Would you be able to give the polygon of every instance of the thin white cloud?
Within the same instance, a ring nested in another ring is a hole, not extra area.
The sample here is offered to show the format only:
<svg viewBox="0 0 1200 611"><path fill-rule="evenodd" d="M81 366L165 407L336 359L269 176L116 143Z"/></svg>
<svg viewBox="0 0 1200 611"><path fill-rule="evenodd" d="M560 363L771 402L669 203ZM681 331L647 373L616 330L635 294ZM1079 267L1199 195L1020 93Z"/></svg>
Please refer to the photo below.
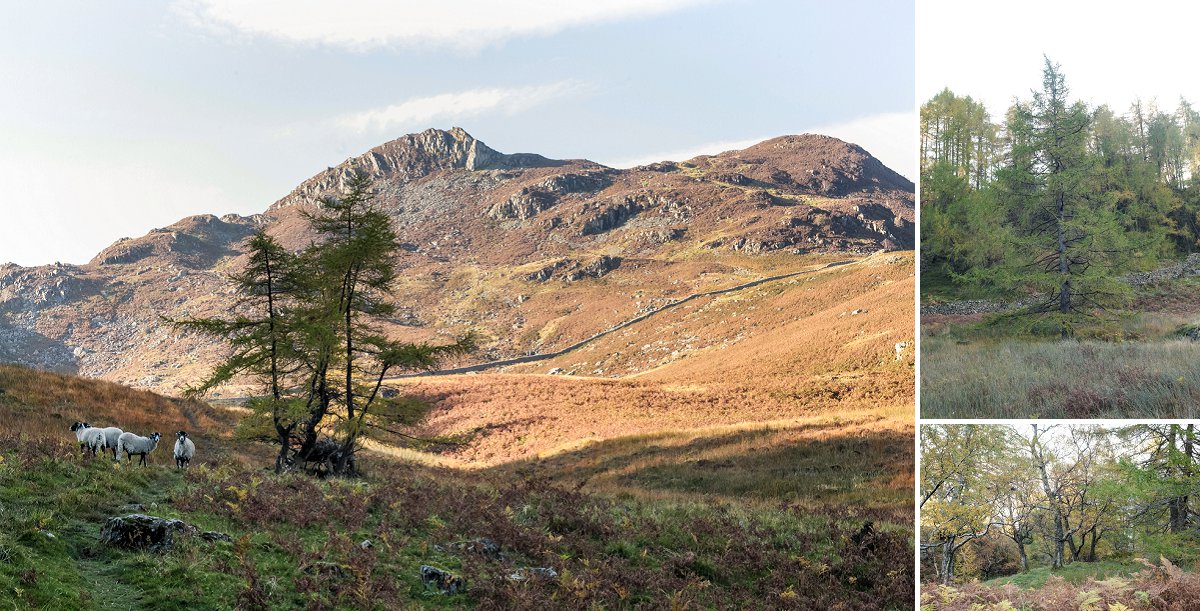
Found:
<svg viewBox="0 0 1200 611"><path fill-rule="evenodd" d="M910 179L915 176L917 150L916 146L917 116L915 112L899 112L874 115L840 123L821 125L800 130L795 133L816 133L835 137L861 146L889 167ZM701 155L712 155L731 150L743 149L762 141L785 134L769 134L755 138L704 143L698 145L629 158L606 164L618 168L626 168L664 160L682 161Z"/></svg>
<svg viewBox="0 0 1200 611"><path fill-rule="evenodd" d="M516 37L553 34L565 29L664 14L707 3L714 0L598 0L576 1L552 0L461 0L438 2L411 0L345 0L335 3L324 0L178 0L175 5L176 11L195 25L212 31L261 37L292 43L332 46L359 50L405 46L434 45L475 50Z"/></svg>
<svg viewBox="0 0 1200 611"><path fill-rule="evenodd" d="M510 88L495 88L477 89L410 99L393 105L348 114L335 118L333 122L338 127L361 133L387 132L407 128L423 128L437 121L455 121L488 113L515 114L559 98L584 92L590 87L586 84L578 81L562 81L544 85Z"/></svg>

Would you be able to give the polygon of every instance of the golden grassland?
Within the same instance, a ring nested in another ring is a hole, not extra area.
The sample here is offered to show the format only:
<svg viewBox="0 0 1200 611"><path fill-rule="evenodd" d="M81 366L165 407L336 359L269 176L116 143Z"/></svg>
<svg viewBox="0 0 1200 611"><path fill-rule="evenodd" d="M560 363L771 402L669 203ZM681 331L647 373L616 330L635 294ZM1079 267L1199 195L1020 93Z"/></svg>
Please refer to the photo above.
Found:
<svg viewBox="0 0 1200 611"><path fill-rule="evenodd" d="M535 458L575 444L670 431L683 432L734 426L799 426L827 417L839 417L851 424L862 418L880 419L880 431L911 426L913 401L912 290L911 256L827 270L811 277L774 283L669 310L582 349L547 362L520 366L512 371L546 371L556 367L577 375L547 375L543 373L483 373L475 375L414 378L395 383L400 390L429 400L434 406L415 433L425 436L464 436L471 442L445 453L474 467ZM639 374L614 379L581 374L598 366L607 370L642 370ZM663 348L681 343L683 356L660 358ZM701 338L712 345L699 349L692 338ZM897 360L896 343L908 343Z"/></svg>
<svg viewBox="0 0 1200 611"><path fill-rule="evenodd" d="M196 437L230 437L237 418L233 411L213 408L204 403L167 398L148 391L132 389L115 383L32 369L20 366L0 364L0 427L11 434L24 434L35 437L75 439L69 428L74 421L85 421L96 427L114 426L145 436L156 431L163 434L164 440L161 445L166 445L176 431L183 430ZM159 460L170 453L159 450Z"/></svg>
<svg viewBox="0 0 1200 611"><path fill-rule="evenodd" d="M813 506L850 506L894 510L898 522L911 513L913 411L913 349L895 350L897 342L912 343L913 254L889 252L855 264L701 300L662 313L555 361L524 366L504 373L413 378L394 383L402 392L426 399L431 406L425 418L407 432L422 438L457 439L459 443L413 446L385 433L374 433L366 446L372 453L424 464L508 476L529 471L587 491L664 498L707 498ZM139 432L189 430L196 438L228 439L239 415L235 408L213 409L107 383L13 367L0 368L0 423L35 435L70 437L67 427L77 419ZM619 377L533 373L554 367L579 369L583 359L599 358L598 366L625 374ZM677 346L682 356L663 358L662 346ZM251 452L248 448L228 440L220 444Z"/></svg>

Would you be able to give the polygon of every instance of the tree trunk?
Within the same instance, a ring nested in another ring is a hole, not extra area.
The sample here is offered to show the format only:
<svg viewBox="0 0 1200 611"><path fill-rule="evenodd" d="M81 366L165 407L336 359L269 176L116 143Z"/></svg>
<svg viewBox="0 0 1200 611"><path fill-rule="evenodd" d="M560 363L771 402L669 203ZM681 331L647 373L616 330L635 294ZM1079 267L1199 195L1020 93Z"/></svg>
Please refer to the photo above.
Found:
<svg viewBox="0 0 1200 611"><path fill-rule="evenodd" d="M1047 462L1039 446L1038 424L1033 425L1034 434L1030 442L1030 452L1038 468L1042 486L1054 515L1054 553L1052 563L1052 569L1059 569L1063 567L1065 534L1066 530L1063 517L1059 511L1059 496L1056 490L1050 485L1047 467Z"/></svg>
<svg viewBox="0 0 1200 611"><path fill-rule="evenodd" d="M957 548L955 547L953 539L948 539L943 545L941 564L941 583L944 585L950 585L953 579L954 563Z"/></svg>
<svg viewBox="0 0 1200 611"><path fill-rule="evenodd" d="M1027 551L1023 540L1017 540L1016 543L1018 548L1020 561L1020 571L1024 573L1029 571Z"/></svg>
<svg viewBox="0 0 1200 611"><path fill-rule="evenodd" d="M1081 539L1078 548L1075 544L1074 534L1068 535L1067 540L1068 547L1071 554L1071 561L1075 562L1079 560L1079 556L1086 542L1086 532Z"/></svg>
<svg viewBox="0 0 1200 611"><path fill-rule="evenodd" d="M1182 475L1186 478L1191 478L1193 469L1192 470L1194 447L1194 424L1188 424L1183 439L1183 446L1182 450L1183 456ZM1178 505L1179 515L1178 528L1174 532L1183 532L1188 529L1189 525L1191 512L1189 504L1190 496L1185 494L1178 498Z"/></svg>
<svg viewBox="0 0 1200 611"><path fill-rule="evenodd" d="M1068 314L1071 309L1071 284L1069 274L1069 266L1067 252L1065 230L1065 196L1059 193L1057 204L1057 250L1059 257L1059 273L1062 279L1059 297L1059 310L1061 314ZM1064 340L1069 336L1068 329L1064 321L1061 331L1061 335Z"/></svg>
<svg viewBox="0 0 1200 611"><path fill-rule="evenodd" d="M1056 534L1055 549L1052 562L1052 569L1061 569L1064 565L1064 539L1062 538L1062 527L1060 518L1056 516L1055 523L1055 532Z"/></svg>
<svg viewBox="0 0 1200 611"><path fill-rule="evenodd" d="M1185 477L1190 476L1191 470L1190 465L1193 446L1191 435L1194 429L1194 425L1189 425L1185 435L1178 425L1170 425L1169 448L1172 456L1178 447L1184 463L1179 467L1179 474ZM1179 533L1187 530L1190 515L1189 500L1188 495L1182 495L1168 499L1169 518L1168 529L1172 532ZM1178 443L1182 436L1182 444Z"/></svg>

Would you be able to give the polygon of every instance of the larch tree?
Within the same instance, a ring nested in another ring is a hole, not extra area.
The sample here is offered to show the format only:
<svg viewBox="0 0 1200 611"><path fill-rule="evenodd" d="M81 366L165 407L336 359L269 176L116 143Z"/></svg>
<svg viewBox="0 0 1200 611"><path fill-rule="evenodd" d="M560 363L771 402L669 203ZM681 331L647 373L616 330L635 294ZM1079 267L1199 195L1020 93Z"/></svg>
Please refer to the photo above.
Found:
<svg viewBox="0 0 1200 611"><path fill-rule="evenodd" d="M244 430L257 431L264 420L269 422L274 442L281 446L274 465L277 473L287 465L293 432L298 424L301 411L299 402L287 392L301 368L302 360L293 343L295 321L289 311L292 289L290 280L294 275L295 258L264 230L260 230L247 242L248 260L244 269L229 276L238 297L233 310L241 313L233 318L208 318L172 321L180 327L227 339L232 349L231 355L196 386L188 389L186 394L191 397L199 396L238 377L245 377L258 380L266 394L250 400L249 405L253 412Z"/></svg>
<svg viewBox="0 0 1200 611"><path fill-rule="evenodd" d="M179 325L226 339L233 351L192 394L201 393L239 378L258 381L268 394L251 400L255 415L270 422L280 448L275 470L313 462L330 473L349 476L357 471L356 456L365 430L372 428L400 434L388 425L409 411L406 399L385 397L381 391L389 373L434 369L446 356L463 354L474 349L473 334L445 344L398 342L387 337L379 323L395 312L389 288L398 275L395 258L400 249L388 215L374 205L371 178L360 172L348 178L343 196L323 199L317 211L305 214L316 239L306 248L292 255L262 231L248 242L250 255L247 267L231 278L242 309L254 313L229 319L217 318L178 321Z"/></svg>
<svg viewBox="0 0 1200 611"><path fill-rule="evenodd" d="M394 258L400 247L388 215L375 206L370 177L360 172L349 178L343 197L323 199L319 211L305 215L319 239L302 257L304 274L294 280L302 299L309 359L311 397L308 418L302 421L302 435L298 457L307 461L326 461L335 474L355 473L355 457L365 426L380 426L371 419L376 407L390 403L380 392L386 376L396 370L432 369L445 356L466 353L475 347L471 334L455 342L440 345L397 342L386 337L378 323L396 312L388 290L397 274ZM340 439L333 443L319 444L322 425L328 417L337 419Z"/></svg>
<svg viewBox="0 0 1200 611"><path fill-rule="evenodd" d="M1034 92L1032 102L1016 104L1010 119L1011 159L1013 164L1006 176L1010 203L1018 226L1016 253L1027 253L1009 262L1010 281L1031 291L1039 301L1029 312L1049 318L1064 338L1072 335L1074 321L1125 301L1129 288L1119 281L1118 275L1126 270L1135 250L1118 220L1110 198L1095 188L1096 160L1088 151L1090 115L1082 102L1070 102L1065 78L1058 66L1046 59L1041 91Z"/></svg>

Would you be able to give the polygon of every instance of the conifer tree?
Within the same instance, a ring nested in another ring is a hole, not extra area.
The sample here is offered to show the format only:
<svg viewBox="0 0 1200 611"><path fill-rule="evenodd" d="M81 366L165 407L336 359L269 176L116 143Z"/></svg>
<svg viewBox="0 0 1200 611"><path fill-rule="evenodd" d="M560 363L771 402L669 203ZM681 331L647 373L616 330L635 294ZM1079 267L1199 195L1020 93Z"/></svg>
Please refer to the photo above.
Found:
<svg viewBox="0 0 1200 611"><path fill-rule="evenodd" d="M265 231L260 230L247 243L249 257L246 268L229 276L238 296L234 311L240 313L232 319L216 318L194 319L176 322L178 326L226 339L232 347L232 354L195 387L187 391L188 396L197 396L240 376L248 377L258 380L267 394L253 399L249 405L253 411L250 429L264 420L269 421L280 450L275 465L276 473L287 463L292 434L298 423L297 401L284 392L300 369L300 359L291 342L293 320L289 314L290 284L295 258Z"/></svg>
<svg viewBox="0 0 1200 611"><path fill-rule="evenodd" d="M343 197L322 199L318 210L305 215L317 239L298 254L288 254L275 240L262 231L249 241L250 258L246 269L230 277L239 296L239 311L248 312L231 319L215 318L180 321L179 325L226 339L233 351L191 394L200 394L242 376L257 380L268 394L250 401L256 417L270 421L280 448L276 463L277 472L299 462L320 464L334 474L354 474L357 469L355 457L365 428L386 428L386 419L403 411L405 400L383 398L381 388L390 372L434 369L442 358L474 349L472 334L447 344L407 343L390 340L379 327L379 321L395 313L389 289L396 276L397 238L387 214L374 206L370 177L358 172L348 179Z"/></svg>
<svg viewBox="0 0 1200 611"><path fill-rule="evenodd" d="M304 318L311 360L313 399L298 455L307 461L316 452L321 423L331 416L340 420L340 442L331 463L335 473L353 473L357 442L375 406L381 402L380 390L386 374L395 369L426 369L434 367L441 356L463 353L473 348L473 338L467 337L448 345L412 344L390 341L379 330L377 321L395 313L387 289L396 277L395 254L400 249L388 216L374 206L369 176L358 172L347 181L347 191L342 198L325 198L318 212L306 215L319 241L304 254L304 276L296 278L305 310Z"/></svg>
<svg viewBox="0 0 1200 611"><path fill-rule="evenodd" d="M1003 176L1011 212L1017 227L1015 252L1025 255L1011 258L1004 267L1011 285L1031 291L1039 301L1029 311L1047 318L1063 337L1071 336L1074 322L1123 302L1129 291L1117 276L1130 268L1130 259L1140 253L1115 213L1112 197L1096 188L1097 160L1088 150L1090 116L1082 102L1070 103L1068 87L1059 66L1046 59L1042 90L1034 93L1032 103L1015 105L1009 124L1012 165Z"/></svg>

